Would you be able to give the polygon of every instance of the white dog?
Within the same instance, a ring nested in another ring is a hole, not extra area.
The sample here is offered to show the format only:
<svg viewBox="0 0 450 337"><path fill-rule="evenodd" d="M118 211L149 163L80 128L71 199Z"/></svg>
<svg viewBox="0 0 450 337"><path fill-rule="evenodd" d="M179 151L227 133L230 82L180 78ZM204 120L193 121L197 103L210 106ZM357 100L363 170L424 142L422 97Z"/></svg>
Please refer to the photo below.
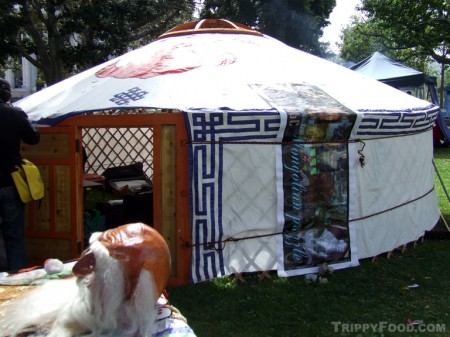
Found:
<svg viewBox="0 0 450 337"><path fill-rule="evenodd" d="M27 327L37 330L35 336L58 337L86 336L95 337L151 337L155 331L156 303L167 283L170 271L170 254L167 244L159 233L152 228L141 223L126 225L100 233L96 233L91 236L89 249L85 251L73 268L74 277L66 280L56 280L47 282L14 301L6 309L6 315L1 318L0 324L3 328L3 332L14 336Z"/></svg>

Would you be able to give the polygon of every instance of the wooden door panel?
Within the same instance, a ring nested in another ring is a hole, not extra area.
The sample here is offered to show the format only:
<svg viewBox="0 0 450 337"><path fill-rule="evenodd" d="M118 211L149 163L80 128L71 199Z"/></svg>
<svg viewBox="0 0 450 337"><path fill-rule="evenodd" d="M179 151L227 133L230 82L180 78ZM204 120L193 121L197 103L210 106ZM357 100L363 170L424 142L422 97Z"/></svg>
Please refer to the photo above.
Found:
<svg viewBox="0 0 450 337"><path fill-rule="evenodd" d="M38 145L22 145L21 150L22 156L34 162L39 168L46 187L46 193L42 200L27 204L26 221L26 246L28 258L30 265L41 265L48 258L57 258L64 261L76 258L79 254L80 235L78 230L79 216L76 211L78 196L78 169L76 141L77 133L75 127L51 127L47 128L40 128L41 140Z"/></svg>

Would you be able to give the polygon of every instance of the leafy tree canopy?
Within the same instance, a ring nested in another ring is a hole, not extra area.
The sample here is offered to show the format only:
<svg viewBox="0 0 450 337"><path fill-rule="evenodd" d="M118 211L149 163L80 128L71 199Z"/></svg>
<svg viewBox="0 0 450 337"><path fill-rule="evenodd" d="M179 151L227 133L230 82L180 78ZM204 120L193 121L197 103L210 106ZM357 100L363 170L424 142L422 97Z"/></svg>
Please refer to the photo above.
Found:
<svg viewBox="0 0 450 337"><path fill-rule="evenodd" d="M308 52L317 55L324 55L326 45L318 42L323 33L322 29L329 24L328 18L336 4L336 0L306 0L302 1L290 0L204 0L204 6L200 13L200 18L222 18L241 23L254 28L263 33L271 36L291 46Z"/></svg>
<svg viewBox="0 0 450 337"><path fill-rule="evenodd" d="M389 34L395 34L395 32L385 31L382 37L377 33L380 31L376 23L370 20L364 22L355 17L352 24L343 29L341 36L342 40L340 52L340 56L344 59L356 63L378 51L391 58L402 62L414 68L422 71L426 71L427 61L428 57L426 55L415 53L413 49L396 49L394 45L389 43L390 39L384 39Z"/></svg>
<svg viewBox="0 0 450 337"><path fill-rule="evenodd" d="M179 23L191 20L194 7L194 0L3 0L0 4L0 66L5 65L9 59L22 56L26 58L43 73L48 85L61 80L74 71L80 71L104 61L111 57L125 52L132 44L136 46L150 41Z"/></svg>
<svg viewBox="0 0 450 337"><path fill-rule="evenodd" d="M446 65L450 64L450 19L449 15L450 5L450 0L362 0L360 11L363 15L365 21L355 20L353 25L343 30L343 42L341 50L341 56L350 60L356 61L368 56L375 51L381 51L390 56L394 56L399 59L408 60L410 64L423 65L417 68L423 69L426 58L431 58L437 62Z"/></svg>

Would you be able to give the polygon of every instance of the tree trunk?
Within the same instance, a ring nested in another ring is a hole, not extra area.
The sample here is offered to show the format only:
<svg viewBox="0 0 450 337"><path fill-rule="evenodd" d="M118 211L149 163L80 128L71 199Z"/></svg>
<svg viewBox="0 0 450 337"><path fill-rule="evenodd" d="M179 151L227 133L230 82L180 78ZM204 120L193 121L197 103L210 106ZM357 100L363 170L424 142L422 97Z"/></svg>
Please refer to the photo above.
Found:
<svg viewBox="0 0 450 337"><path fill-rule="evenodd" d="M61 60L58 59L53 62L51 62L43 64L43 68L41 69L43 72L46 84L49 86L63 80L65 78L64 73L64 68L63 64Z"/></svg>

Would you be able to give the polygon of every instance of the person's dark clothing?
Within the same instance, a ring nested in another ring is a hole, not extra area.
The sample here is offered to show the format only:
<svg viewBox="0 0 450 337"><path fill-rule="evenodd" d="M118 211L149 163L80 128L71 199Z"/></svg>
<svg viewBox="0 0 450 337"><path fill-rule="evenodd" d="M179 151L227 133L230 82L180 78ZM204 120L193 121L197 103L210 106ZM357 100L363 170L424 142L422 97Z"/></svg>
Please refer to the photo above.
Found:
<svg viewBox="0 0 450 337"><path fill-rule="evenodd" d="M29 121L27 115L22 109L12 107L0 101L0 216L1 230L3 238L7 260L7 271L14 271L27 267L27 262L24 239L25 233L25 205L20 198L11 176L11 172L15 169L15 165L20 164L21 162L20 148L21 142L32 145L37 144L40 139L40 134Z"/></svg>
<svg viewBox="0 0 450 337"><path fill-rule="evenodd" d="M11 172L14 171L15 165L21 164L20 147L21 141L27 144L33 145L38 143L40 139L40 134L29 121L25 112L19 108L8 106L7 104L0 102L0 187L11 186L15 185L11 177Z"/></svg>
<svg viewBox="0 0 450 337"><path fill-rule="evenodd" d="M15 271L27 267L27 259L25 249L25 204L21 201L15 186L9 186L0 188L0 206L1 230L4 244L7 263L6 270L9 271Z"/></svg>

